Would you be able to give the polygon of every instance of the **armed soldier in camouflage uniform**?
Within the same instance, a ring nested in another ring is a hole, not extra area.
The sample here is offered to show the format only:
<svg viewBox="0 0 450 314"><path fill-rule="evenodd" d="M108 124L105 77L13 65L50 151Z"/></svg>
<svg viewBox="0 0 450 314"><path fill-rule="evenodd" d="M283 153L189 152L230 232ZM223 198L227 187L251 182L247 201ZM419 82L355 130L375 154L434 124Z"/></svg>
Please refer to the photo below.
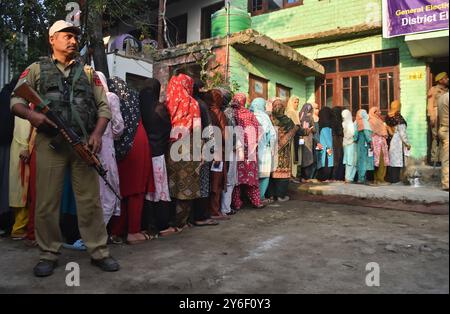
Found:
<svg viewBox="0 0 450 314"><path fill-rule="evenodd" d="M439 137L441 141L441 160L442 164L441 175L442 189L448 191L449 189L449 93L447 92L439 98L438 105Z"/></svg>
<svg viewBox="0 0 450 314"><path fill-rule="evenodd" d="M36 139L37 174L36 185L37 190L35 224L37 242L41 250L41 259L34 269L34 274L39 277L50 276L57 264L58 254L63 241L59 225L59 214L66 167L70 167L77 206L78 222L81 235L91 255L91 262L105 271L118 271L119 265L110 255L107 246L107 233L105 228L99 194L99 182L97 173L82 160L56 130L54 124L44 114L31 110L25 100L14 95L11 99L11 110L18 116L28 120L39 132ZM53 53L51 58L44 58L28 67L21 75L18 85L25 81L44 98L52 102L48 105L52 111L65 118L73 129L84 138L93 152L97 153L101 150L102 136L111 117L105 92L99 79L92 68L81 64L75 60L78 44L79 29L70 23L61 20L53 24L49 31L49 39Z"/></svg>
<svg viewBox="0 0 450 314"><path fill-rule="evenodd" d="M447 73L443 72L436 75L435 80L438 83L430 89L428 93L428 98L427 113L429 120L431 131L432 136L431 151L431 162L435 165L440 162L440 147L439 143L438 130L439 126L437 120L438 102L440 97L448 91L449 79Z"/></svg>

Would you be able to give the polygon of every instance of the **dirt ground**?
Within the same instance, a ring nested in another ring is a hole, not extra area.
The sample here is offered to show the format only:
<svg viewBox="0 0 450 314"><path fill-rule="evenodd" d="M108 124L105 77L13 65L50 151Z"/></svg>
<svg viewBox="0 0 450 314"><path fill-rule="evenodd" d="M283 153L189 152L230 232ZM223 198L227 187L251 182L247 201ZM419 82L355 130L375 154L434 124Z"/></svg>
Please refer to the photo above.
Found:
<svg viewBox="0 0 450 314"><path fill-rule="evenodd" d="M87 253L62 250L59 266L52 277L41 279L33 277L32 269L38 258L38 250L24 247L23 243L0 238L0 293L231 293L449 293L449 224L448 215L434 215L356 206L294 200L281 205L275 204L261 210L242 210L230 220L213 227L194 227L174 236L159 239L135 246L111 246L112 254L121 262L122 270L116 273L104 273L90 265ZM77 262L80 266L81 278L79 287L66 287L65 280L67 273L64 266L69 262ZM366 264L376 262L380 267L380 287L370 287L366 286Z"/></svg>

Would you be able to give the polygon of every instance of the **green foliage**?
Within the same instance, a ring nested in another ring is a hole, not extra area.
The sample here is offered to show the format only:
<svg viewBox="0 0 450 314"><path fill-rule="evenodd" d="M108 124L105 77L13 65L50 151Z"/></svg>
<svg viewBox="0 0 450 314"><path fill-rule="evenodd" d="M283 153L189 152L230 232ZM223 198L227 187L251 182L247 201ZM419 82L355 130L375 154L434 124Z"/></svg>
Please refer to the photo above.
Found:
<svg viewBox="0 0 450 314"><path fill-rule="evenodd" d="M230 86L231 90L233 95L240 91L241 90L241 86L236 80L232 80Z"/></svg>
<svg viewBox="0 0 450 314"><path fill-rule="evenodd" d="M7 52L10 60L13 71L13 75L20 73L29 64L37 60L39 56L48 54L47 35L48 25L54 21L54 17L59 14L59 18L64 18L65 1L61 0L9 0L3 1L0 7L0 42ZM23 39L24 34L27 38L27 48Z"/></svg>
<svg viewBox="0 0 450 314"><path fill-rule="evenodd" d="M220 64L215 60L215 55L212 50L205 50L201 52L201 57L199 58L194 56L201 68L200 75L201 80L205 83L205 88L209 90L218 87L225 87L230 89L233 94L240 90L240 86L237 81L233 80L229 83L226 79Z"/></svg>
<svg viewBox="0 0 450 314"><path fill-rule="evenodd" d="M65 7L68 2L79 2L82 13L82 25L85 30L91 32L93 28L100 27L102 32L110 25L129 18L134 18L143 12L142 8L148 5L144 1L140 0L1 0L0 11L0 47L5 48L7 51L13 68L14 74L20 73L29 64L37 60L40 56L48 55L49 51L48 42L48 29L56 20L65 19L68 13L65 11ZM104 20L103 25L83 25L86 20L83 15L88 10L95 11L105 18L105 13L109 13L109 24ZM149 18L140 16L140 17L131 21L141 24L143 28L151 24ZM25 47L21 34L27 36L27 47ZM81 45L83 45L88 36L83 36ZM86 7L85 3L89 3L89 8Z"/></svg>

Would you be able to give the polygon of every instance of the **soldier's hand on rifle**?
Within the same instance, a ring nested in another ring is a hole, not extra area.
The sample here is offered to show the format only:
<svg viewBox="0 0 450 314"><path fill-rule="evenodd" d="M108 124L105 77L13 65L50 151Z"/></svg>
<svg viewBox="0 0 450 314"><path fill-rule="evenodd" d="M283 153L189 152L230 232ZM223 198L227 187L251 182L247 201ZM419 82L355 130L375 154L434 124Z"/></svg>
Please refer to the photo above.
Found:
<svg viewBox="0 0 450 314"><path fill-rule="evenodd" d="M57 125L47 118L47 116L41 113L40 113L33 111L30 110L28 114L27 119L31 124L33 127L38 128L42 125L45 124L49 125L55 128L57 128Z"/></svg>
<svg viewBox="0 0 450 314"><path fill-rule="evenodd" d="M100 152L102 147L102 136L94 132L91 135L88 142L88 145L92 152L96 154Z"/></svg>

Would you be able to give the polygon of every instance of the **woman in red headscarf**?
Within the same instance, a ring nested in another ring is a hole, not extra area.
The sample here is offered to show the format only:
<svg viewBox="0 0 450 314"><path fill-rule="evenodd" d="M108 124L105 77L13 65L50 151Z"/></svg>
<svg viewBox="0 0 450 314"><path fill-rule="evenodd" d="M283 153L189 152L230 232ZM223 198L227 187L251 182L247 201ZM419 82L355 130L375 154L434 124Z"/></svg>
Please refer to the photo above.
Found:
<svg viewBox="0 0 450 314"><path fill-rule="evenodd" d="M254 114L245 108L247 98L245 94L239 93L234 96L231 104L236 122L237 126L243 129L243 136L238 135L237 146L237 156L239 157L239 147L243 148L243 158L238 158L237 173L237 186L234 188L232 200L233 207L238 210L242 207L241 193L245 190L254 208L260 208L264 207L261 201L259 186L258 165L257 153L258 133L259 123Z"/></svg>
<svg viewBox="0 0 450 314"><path fill-rule="evenodd" d="M169 146L169 153L167 157L167 166L169 185L169 189L171 198L176 201L176 227L181 228L186 227L192 208L193 200L201 198L200 187L200 173L201 161L193 160L193 156L192 137L194 126L194 122L198 124L201 132L201 122L200 108L198 103L193 96L194 80L190 77L184 74L180 74L172 77L169 82L167 88L167 108L170 114L172 127L171 137L171 142ZM184 151L180 141L186 140L189 142L189 151ZM174 154L183 156L181 160L177 161L174 160ZM189 139L185 139L187 135Z"/></svg>

